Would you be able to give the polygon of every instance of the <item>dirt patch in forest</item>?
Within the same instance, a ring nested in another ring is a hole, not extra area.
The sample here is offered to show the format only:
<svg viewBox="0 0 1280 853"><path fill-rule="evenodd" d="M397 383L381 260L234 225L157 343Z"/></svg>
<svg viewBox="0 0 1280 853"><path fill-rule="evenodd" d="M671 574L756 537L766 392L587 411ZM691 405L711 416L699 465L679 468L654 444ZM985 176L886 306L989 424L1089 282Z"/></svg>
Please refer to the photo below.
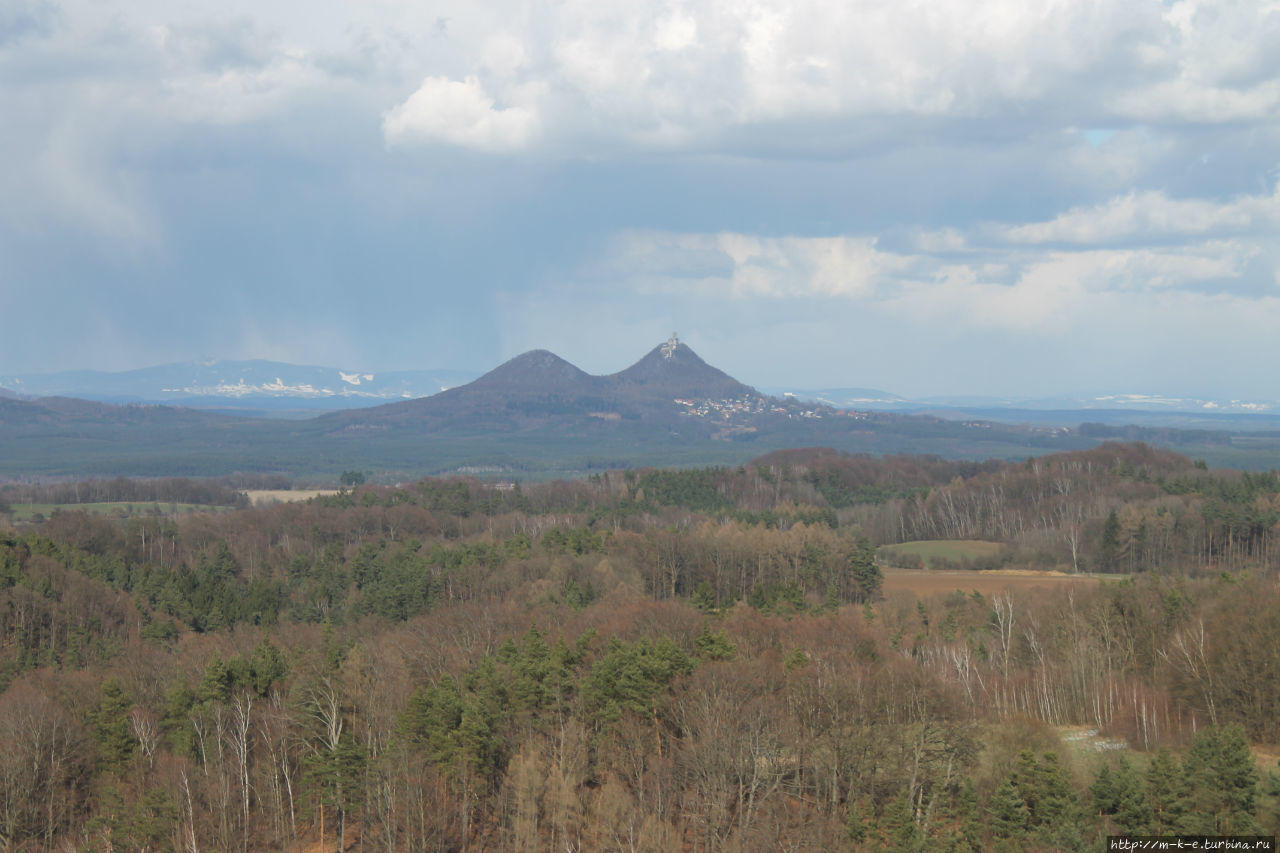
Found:
<svg viewBox="0 0 1280 853"><path fill-rule="evenodd" d="M1066 585L1076 584L1097 585L1100 579L1090 576L1072 575L1057 571L995 570L974 571L968 570L944 571L884 568L884 592L907 590L922 598L957 591L970 593L975 590L987 596L1005 591L1038 588L1060 588Z"/></svg>
<svg viewBox="0 0 1280 853"><path fill-rule="evenodd" d="M298 490L246 490L246 494L254 506L259 506L279 503L300 502L317 496L337 494L337 489L300 489Z"/></svg>

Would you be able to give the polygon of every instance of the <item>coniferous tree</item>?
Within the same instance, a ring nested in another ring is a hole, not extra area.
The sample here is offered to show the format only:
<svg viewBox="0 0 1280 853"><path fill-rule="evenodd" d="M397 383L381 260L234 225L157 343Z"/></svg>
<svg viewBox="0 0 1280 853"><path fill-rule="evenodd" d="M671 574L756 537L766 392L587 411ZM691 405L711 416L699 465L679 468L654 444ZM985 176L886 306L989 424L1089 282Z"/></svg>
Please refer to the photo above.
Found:
<svg viewBox="0 0 1280 853"><path fill-rule="evenodd" d="M708 580L702 580L695 588L690 600L691 604L700 611L704 613L710 613L714 611L716 606L715 592Z"/></svg>
<svg viewBox="0 0 1280 853"><path fill-rule="evenodd" d="M93 720L93 732L100 762L105 769L118 772L133 755L136 742L131 733L129 719L130 700L122 687L116 679L110 678L103 683L101 699Z"/></svg>
<svg viewBox="0 0 1280 853"><path fill-rule="evenodd" d="M853 602L868 602L878 598L883 581L883 575L876 562L874 547L866 536L859 536L846 551L845 561L851 584L850 597Z"/></svg>
<svg viewBox="0 0 1280 853"><path fill-rule="evenodd" d="M1027 804L1011 775L1005 779L992 795L987 807L992 835L998 841L1017 845L1025 836L1029 821L1029 812Z"/></svg>
<svg viewBox="0 0 1280 853"><path fill-rule="evenodd" d="M707 660L715 661L732 660L736 653L736 647L729 639L726 631L711 632L709 623L704 623L702 631L695 640L695 646L700 656Z"/></svg>
<svg viewBox="0 0 1280 853"><path fill-rule="evenodd" d="M1104 525L1102 537L1100 559L1102 571L1114 571L1119 557L1121 525L1117 511L1113 509L1110 513Z"/></svg>
<svg viewBox="0 0 1280 853"><path fill-rule="evenodd" d="M343 731L332 749L322 748L313 751L306 759L306 779L317 788L323 806L330 809L335 813L338 823L339 850L345 850L346 821L350 811L360 803L362 792L361 778L368 759L367 753L348 731Z"/></svg>
<svg viewBox="0 0 1280 853"><path fill-rule="evenodd" d="M848 816L845 826L845 833L848 838L857 845L861 845L868 839L870 831L870 823L865 805L858 803L854 803L849 807Z"/></svg>
<svg viewBox="0 0 1280 853"><path fill-rule="evenodd" d="M882 828L886 836L887 848L895 853L917 853L924 849L925 838L915 817L913 802L910 790L905 790L895 798L886 811Z"/></svg>
<svg viewBox="0 0 1280 853"><path fill-rule="evenodd" d="M270 636L264 633L263 638L255 649L250 660L249 675L250 685L259 696L267 697L273 684L284 678L288 671L288 665L284 653L270 640Z"/></svg>
<svg viewBox="0 0 1280 853"><path fill-rule="evenodd" d="M1187 831L1203 834L1252 834L1260 831L1255 817L1259 774L1243 728L1238 723L1223 727L1209 727L1201 731L1194 740L1183 765L1183 771L1191 806L1184 825Z"/></svg>
<svg viewBox="0 0 1280 853"><path fill-rule="evenodd" d="M1145 794L1143 781L1126 756L1121 755L1115 776L1115 799L1114 822L1121 833L1139 835L1148 833L1151 821L1151 810Z"/></svg>
<svg viewBox="0 0 1280 853"><path fill-rule="evenodd" d="M1272 826L1280 824L1280 772L1273 770L1268 772L1262 784L1262 788L1265 794L1272 799L1272 807L1271 822Z"/></svg>
<svg viewBox="0 0 1280 853"><path fill-rule="evenodd" d="M197 701L201 703L219 703L224 702L229 698L234 682L234 677L228 665L216 651L206 668L197 695Z"/></svg>
<svg viewBox="0 0 1280 853"><path fill-rule="evenodd" d="M190 712L196 701L195 693L190 689L185 679L172 686L166 693L160 726L166 737L172 750L178 755L195 758L197 754L190 718Z"/></svg>
<svg viewBox="0 0 1280 853"><path fill-rule="evenodd" d="M956 853L979 853L983 849L982 829L977 790L971 778L967 778L957 793L957 815L959 819L958 837L953 847Z"/></svg>
<svg viewBox="0 0 1280 853"><path fill-rule="evenodd" d="M1187 792L1180 764L1168 748L1162 747L1156 754L1146 772L1145 785L1146 800L1150 811L1150 830L1157 835L1173 834L1182 830L1188 807Z"/></svg>
<svg viewBox="0 0 1280 853"><path fill-rule="evenodd" d="M410 698L400 719L399 730L408 741L423 750L430 761L443 765L451 764L458 747L458 731L460 727L464 708L460 687L452 677L446 676L437 683L426 688L419 688Z"/></svg>
<svg viewBox="0 0 1280 853"><path fill-rule="evenodd" d="M1035 835L1044 844L1072 850L1080 849L1084 842L1083 816L1077 796L1059 762L1056 752L1046 752L1036 766L1034 787L1036 791L1035 806L1032 815L1032 824L1035 828Z"/></svg>
<svg viewBox="0 0 1280 853"><path fill-rule="evenodd" d="M1090 788L1095 814L1101 816L1115 814L1118 808L1118 787L1114 778L1109 764L1104 763L1099 770Z"/></svg>

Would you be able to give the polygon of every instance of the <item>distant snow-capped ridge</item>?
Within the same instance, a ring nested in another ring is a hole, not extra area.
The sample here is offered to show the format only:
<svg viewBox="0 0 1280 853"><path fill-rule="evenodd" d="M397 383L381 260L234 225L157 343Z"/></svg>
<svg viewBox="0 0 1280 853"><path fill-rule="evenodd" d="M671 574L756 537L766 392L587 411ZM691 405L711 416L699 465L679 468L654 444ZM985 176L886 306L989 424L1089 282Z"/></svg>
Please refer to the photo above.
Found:
<svg viewBox="0 0 1280 853"><path fill-rule="evenodd" d="M250 396L292 396L308 398L339 397L360 397L374 399L392 399L402 397L410 392L388 389L355 390L349 387L334 389L326 387L317 387L311 383L290 384L277 376L273 381L258 383L247 382L242 378L234 383L222 381L212 385L194 385L178 388L161 388L163 394L182 394L204 397L214 397L221 396L239 398ZM339 371L342 381L352 386L360 386L362 376L367 382L375 379L373 374L344 374ZM434 393L441 390L448 390L446 385L426 393Z"/></svg>
<svg viewBox="0 0 1280 853"><path fill-rule="evenodd" d="M821 403L838 408L863 408L903 411L983 408L992 409L1085 411L1090 410L1125 410L1174 413L1255 414L1280 413L1280 401L1227 398L1219 399L1146 393L1119 393L1088 395L1067 395L1035 398L946 395L912 398L872 389L856 388L769 390L776 395Z"/></svg>
<svg viewBox="0 0 1280 853"><path fill-rule="evenodd" d="M16 388L20 394L32 396L64 396L111 402L154 402L198 407L217 406L217 401L256 402L273 405L300 404L306 407L345 408L433 395L475 378L476 373L451 370L422 370L374 372L256 360L248 361L203 360L119 372L71 371L0 378L0 384Z"/></svg>
<svg viewBox="0 0 1280 853"><path fill-rule="evenodd" d="M1164 408L1181 411L1204 410L1230 412L1269 412L1277 409L1279 404L1273 401L1248 401L1236 399L1224 400L1211 400L1144 394L1116 394L1100 396L1093 399L1097 404L1120 408Z"/></svg>

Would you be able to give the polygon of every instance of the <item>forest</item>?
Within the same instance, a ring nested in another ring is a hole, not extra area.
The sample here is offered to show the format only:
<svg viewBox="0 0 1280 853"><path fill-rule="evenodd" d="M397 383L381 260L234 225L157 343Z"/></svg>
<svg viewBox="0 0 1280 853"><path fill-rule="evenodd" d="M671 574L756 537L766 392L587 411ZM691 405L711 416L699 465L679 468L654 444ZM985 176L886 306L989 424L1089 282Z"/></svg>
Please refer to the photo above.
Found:
<svg viewBox="0 0 1280 853"><path fill-rule="evenodd" d="M775 452L740 467L603 471L580 480L525 483L454 477L355 487L305 501L252 508L231 481L117 480L0 487L0 761L0 850L162 851L765 850L1098 850L1111 833L1277 834L1280 811L1280 473L1226 471L1142 444L1111 444L1016 462L861 456L820 449ZM995 542L988 556L935 569L1079 577L1087 582L1052 588L1013 584L1000 593L913 591L919 567L888 559L882 547L924 539ZM209 504L219 512L87 514L76 504L112 500ZM5 508L31 501L63 504L39 522L14 521Z"/></svg>

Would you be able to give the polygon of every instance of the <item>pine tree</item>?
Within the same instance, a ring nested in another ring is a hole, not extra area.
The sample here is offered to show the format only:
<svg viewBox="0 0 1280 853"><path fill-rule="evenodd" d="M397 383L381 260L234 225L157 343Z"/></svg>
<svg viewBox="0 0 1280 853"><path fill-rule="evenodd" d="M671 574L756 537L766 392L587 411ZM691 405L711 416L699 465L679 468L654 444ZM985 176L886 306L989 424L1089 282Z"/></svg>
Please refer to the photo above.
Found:
<svg viewBox="0 0 1280 853"><path fill-rule="evenodd" d="M1146 775L1146 799L1151 817L1149 827L1153 834L1164 835L1176 833L1183 827L1188 805L1184 780L1181 768L1177 760L1167 748L1161 747L1149 766Z"/></svg>
<svg viewBox="0 0 1280 853"><path fill-rule="evenodd" d="M1114 816L1115 824L1121 833L1136 835L1147 834L1151 823L1151 810L1146 798L1142 781L1138 774L1126 757L1122 755L1119 761L1115 779L1116 798Z"/></svg>
<svg viewBox="0 0 1280 853"><path fill-rule="evenodd" d="M1259 774L1243 728L1237 723L1223 728L1210 727L1201 731L1194 740L1183 765L1183 774L1192 806L1183 827L1185 831L1202 834L1253 834L1261 831L1255 818Z"/></svg>
<svg viewBox="0 0 1280 853"><path fill-rule="evenodd" d="M707 660L717 661L732 660L736 653L736 646L729 640L726 630L723 629L715 633L711 632L709 623L704 623L702 631L695 640L695 647L699 655Z"/></svg>
<svg viewBox="0 0 1280 853"><path fill-rule="evenodd" d="M400 718L399 731L409 742L421 747L432 762L447 765L452 761L458 747L457 733L462 721L463 706L460 688L452 677L446 676L437 684L415 691Z"/></svg>
<svg viewBox="0 0 1280 853"><path fill-rule="evenodd" d="M983 849L981 821L977 791L972 779L967 778L959 790L957 807L960 824L959 830L960 842L955 849L960 853L967 851L978 853Z"/></svg>
<svg viewBox="0 0 1280 853"><path fill-rule="evenodd" d="M1121 526L1117 511L1113 509L1110 513L1104 525L1102 537L1100 558L1101 568L1105 571L1114 571L1119 557Z"/></svg>
<svg viewBox="0 0 1280 853"><path fill-rule="evenodd" d="M885 814L884 827L890 851L897 853L917 853L924 849L925 838L915 818L911 790L904 790L890 805Z"/></svg>
<svg viewBox="0 0 1280 853"><path fill-rule="evenodd" d="M102 696L97 710L93 718L93 732L100 762L108 770L119 771L134 754L135 741L130 730L129 713L131 702L116 678L109 678L102 684Z"/></svg>
<svg viewBox="0 0 1280 853"><path fill-rule="evenodd" d="M197 696L198 703L215 703L224 702L229 698L234 680L230 669L219 653L215 653L205 670Z"/></svg>
<svg viewBox="0 0 1280 853"><path fill-rule="evenodd" d="M850 806L845 828L847 837L856 844L860 845L867 840L869 833L869 825L867 809L863 805L855 803Z"/></svg>
<svg viewBox="0 0 1280 853"><path fill-rule="evenodd" d="M691 604L702 613L712 613L716 608L716 604L715 593L709 581L703 580L696 587L691 597Z"/></svg>
<svg viewBox="0 0 1280 853"><path fill-rule="evenodd" d="M305 760L307 780L318 788L322 806L335 810L338 820L339 850L345 850L346 819L351 809L359 804L362 792L361 777L368 758L366 752L355 740L349 731L342 731L333 750L321 748L311 753Z"/></svg>
<svg viewBox="0 0 1280 853"><path fill-rule="evenodd" d="M268 634L264 633L263 638L255 649L249 662L249 684L261 696L267 696L273 684L283 679L288 671L288 665L284 654L279 647L272 643Z"/></svg>
<svg viewBox="0 0 1280 853"><path fill-rule="evenodd" d="M514 673L510 688L510 694L514 707L519 710L535 711L544 707L550 702L546 682L550 667L550 647L536 627L532 627L517 647L511 646L511 663Z"/></svg>
<svg viewBox="0 0 1280 853"><path fill-rule="evenodd" d="M165 850L179 816L179 809L168 791L162 788L152 788L147 791L135 805L128 830L128 834L136 848L143 850Z"/></svg>
<svg viewBox="0 0 1280 853"><path fill-rule="evenodd" d="M1084 842L1083 816L1077 796L1060 764L1056 752L1046 752L1036 767L1035 774L1036 805L1032 814L1032 824L1035 828L1035 834L1044 844L1072 850L1080 849Z"/></svg>
<svg viewBox="0 0 1280 853"><path fill-rule="evenodd" d="M998 840L1016 841L1024 837L1029 821L1029 813L1027 805L1012 777L1008 777L994 792L988 804L989 820L993 836Z"/></svg>
<svg viewBox="0 0 1280 853"><path fill-rule="evenodd" d="M846 567L851 584L850 599L856 602L868 602L877 598L883 583L883 575L876 563L874 547L866 536L859 536L846 551L845 560Z"/></svg>
<svg viewBox="0 0 1280 853"><path fill-rule="evenodd" d="M167 691L160 725L168 740L170 746L177 755L196 758L196 750L194 736L190 720L190 712L196 701L195 695L184 679L176 684Z"/></svg>
<svg viewBox="0 0 1280 853"><path fill-rule="evenodd" d="M1118 789L1109 765L1104 763L1096 775L1090 791L1094 806L1094 813L1100 816L1107 815L1114 815L1118 808Z"/></svg>

